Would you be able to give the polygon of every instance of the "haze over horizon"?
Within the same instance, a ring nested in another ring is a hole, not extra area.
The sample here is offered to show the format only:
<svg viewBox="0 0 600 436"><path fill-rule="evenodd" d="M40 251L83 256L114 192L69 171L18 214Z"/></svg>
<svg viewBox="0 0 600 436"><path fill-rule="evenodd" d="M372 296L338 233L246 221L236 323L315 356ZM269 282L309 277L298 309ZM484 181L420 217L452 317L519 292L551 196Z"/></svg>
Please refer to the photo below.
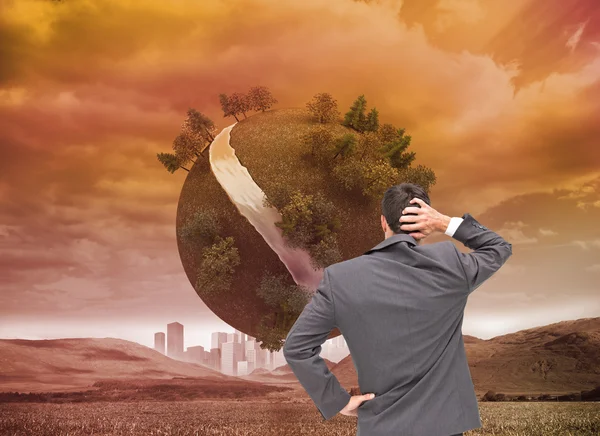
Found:
<svg viewBox="0 0 600 436"><path fill-rule="evenodd" d="M77 338L114 338L128 340L153 348L154 333L161 331L166 333L166 327L157 330L148 325L141 325L121 327L115 326L107 328L103 334L97 326L86 326L78 323L73 327L80 333L76 335L60 336L65 330L65 324L52 325L43 333L38 332L26 325L19 325L16 329L12 326L0 326L0 339L26 339L31 340ZM221 326L214 330L203 330L200 325L184 325L184 348L201 345L208 351L211 347L211 334L218 331L231 333L235 330L221 321ZM545 325L528 325L522 328L520 323L513 319L513 324L508 324L505 318L499 319L495 322L502 323L502 327L515 326L514 330L507 330L500 334L483 336L467 332L467 325L477 326L477 321L467 320L467 313L463 325L463 334L486 340L494 337L512 333L530 328L541 327ZM22 336L13 336L10 332L14 330L22 332ZM555 322L566 321L573 321L577 319L566 319ZM493 322L488 321L493 328ZM485 333L485 328L480 330Z"/></svg>
<svg viewBox="0 0 600 436"><path fill-rule="evenodd" d="M53 2L26 0L1 4L0 31L6 48L0 68L0 222L0 338L16 338L101 337L112 336L152 345L153 334L175 320L186 326L186 346L209 344L210 331L232 331L202 303L184 274L175 240L175 216L180 190L187 172L167 173L156 159L157 152L169 152L189 106L209 115L220 129L234 122L221 116L218 93L244 92L256 84L268 86L279 101L275 108L303 106L316 92L331 92L343 114L358 95L365 94L369 108L377 106L381 120L408 129L417 162L435 170L438 180L431 193L432 206L453 217L467 212L514 244L511 260L469 298L462 333L483 339L554 322L600 315L600 147L600 6L593 0L578 0L570 3L536 0L495 2L487 0L421 0L356 2L349 0L278 2L274 0L194 1L167 3L157 1ZM439 234L431 242L448 238Z"/></svg>

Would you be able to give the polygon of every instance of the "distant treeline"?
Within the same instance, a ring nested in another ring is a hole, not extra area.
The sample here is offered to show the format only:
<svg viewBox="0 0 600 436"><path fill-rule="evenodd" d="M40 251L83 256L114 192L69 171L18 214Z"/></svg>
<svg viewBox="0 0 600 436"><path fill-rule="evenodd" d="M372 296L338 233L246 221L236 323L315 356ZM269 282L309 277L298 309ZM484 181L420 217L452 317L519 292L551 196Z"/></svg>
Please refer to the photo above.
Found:
<svg viewBox="0 0 600 436"><path fill-rule="evenodd" d="M585 401L600 401L600 386L596 386L595 388L574 393L559 395L544 394L536 395L514 395L499 393L491 390L482 396L479 400L483 402L525 402L529 401L533 402L538 401L572 402ZM361 393L359 387L352 387L349 392L352 395L360 395Z"/></svg>
<svg viewBox="0 0 600 436"><path fill-rule="evenodd" d="M489 390L479 401L493 402L512 401L557 401L561 402L570 401L600 401L600 385L592 389L568 394L556 395L549 394L531 395L514 395L499 393Z"/></svg>

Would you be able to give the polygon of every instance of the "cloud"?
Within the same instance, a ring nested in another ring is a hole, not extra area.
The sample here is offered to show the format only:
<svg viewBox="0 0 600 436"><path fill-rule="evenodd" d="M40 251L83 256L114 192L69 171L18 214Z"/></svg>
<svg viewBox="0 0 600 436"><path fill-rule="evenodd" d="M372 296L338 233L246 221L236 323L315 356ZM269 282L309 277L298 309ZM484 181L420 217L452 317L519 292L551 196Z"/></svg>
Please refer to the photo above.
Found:
<svg viewBox="0 0 600 436"><path fill-rule="evenodd" d="M514 262L512 263L507 263L501 267L501 272L498 274L514 276L518 276L526 274L528 271L527 267L526 267L522 265L515 264Z"/></svg>
<svg viewBox="0 0 600 436"><path fill-rule="evenodd" d="M500 234L512 244L528 244L537 243L538 239L534 237L529 237L524 234L523 228L528 226L521 221L516 222L506 222L502 228L498 230L499 235Z"/></svg>
<svg viewBox="0 0 600 436"><path fill-rule="evenodd" d="M598 182L599 181L595 180L585 184L579 188L568 192L568 193L558 198L560 199L579 199L583 197L587 197L594 194L598 192Z"/></svg>
<svg viewBox="0 0 600 436"><path fill-rule="evenodd" d="M597 239L593 240L573 240L571 244L582 249L587 251L596 248L600 248L600 239Z"/></svg>
<svg viewBox="0 0 600 436"><path fill-rule="evenodd" d="M478 38L492 28L500 39L514 29L515 5L498 7L484 2L442 1L434 14L410 24L406 18L411 1L397 2L234 0L229 2L184 0L172 3L158 1L48 2L21 0L3 4L0 25L3 61L0 67L0 173L0 247L3 290L0 301L3 313L80 315L103 314L144 314L163 310L206 311L183 275L174 239L176 205L185 174L168 174L156 161L156 152L168 152L189 106L208 114L221 127L226 124L218 105L218 93L242 91L255 84L268 85L281 103L277 107L302 106L317 92L332 92L343 112L359 94L366 94L369 107L377 107L382 121L407 128L418 163L433 168L439 178L430 196L443 211L470 211L515 244L523 262L511 269L533 290L547 277L529 263L542 258L546 265L565 263L563 274L547 278L564 287L571 260L554 253L566 249L582 253L580 241L597 240L600 150L596 145L600 132L600 52L585 41L594 26L587 25L573 54L579 61L576 68L558 69L542 58L540 72L529 76L515 95L514 79L536 69L526 61L506 62ZM458 48L444 50L422 22L435 22L439 13L451 16L442 34ZM90 307L59 305L90 285ZM530 232L551 228L557 243L549 246ZM535 42L533 29L514 33ZM545 47L545 41L528 46L535 54ZM484 48L470 49L466 41L481 42ZM23 304L35 296L40 305Z"/></svg>
<svg viewBox="0 0 600 436"><path fill-rule="evenodd" d="M439 0L436 6L437 10L441 13L437 15L435 24L437 32L443 32L453 25L457 25L472 24L478 22L484 18L485 14L479 0Z"/></svg>
<svg viewBox="0 0 600 436"><path fill-rule="evenodd" d="M587 22L586 22L579 24L579 25L575 31L568 39L566 43L566 47L570 49L571 52L573 52L579 43L581 39L584 30L586 26Z"/></svg>

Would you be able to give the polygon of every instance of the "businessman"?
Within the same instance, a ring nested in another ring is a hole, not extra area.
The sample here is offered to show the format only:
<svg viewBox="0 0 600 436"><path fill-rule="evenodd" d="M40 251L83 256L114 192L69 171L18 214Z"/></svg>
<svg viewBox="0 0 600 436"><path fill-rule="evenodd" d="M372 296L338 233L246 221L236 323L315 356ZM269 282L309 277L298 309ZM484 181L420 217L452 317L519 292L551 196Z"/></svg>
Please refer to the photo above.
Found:
<svg viewBox="0 0 600 436"><path fill-rule="evenodd" d="M482 426L477 401L466 357L461 329L468 296L497 271L512 254L512 245L466 212L461 218L446 216L432 208L427 192L417 184L402 183L391 187L385 192L382 202L381 226L386 239L358 257L328 266L315 293L288 333L283 348L284 357L326 421L339 413L358 417L357 436L451 436ZM350 396L320 356L321 346L335 327L339 328L348 345L362 395ZM473 251L462 253L451 240L430 244L421 244L425 238L436 232L447 234Z"/></svg>

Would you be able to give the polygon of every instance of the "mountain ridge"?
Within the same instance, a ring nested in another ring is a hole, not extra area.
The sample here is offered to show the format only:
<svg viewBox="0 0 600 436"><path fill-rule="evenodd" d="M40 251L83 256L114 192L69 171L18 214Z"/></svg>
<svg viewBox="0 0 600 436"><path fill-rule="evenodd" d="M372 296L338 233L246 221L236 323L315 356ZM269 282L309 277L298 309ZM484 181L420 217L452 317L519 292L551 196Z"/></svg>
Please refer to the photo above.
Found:
<svg viewBox="0 0 600 436"><path fill-rule="evenodd" d="M600 317L562 321L543 326L530 328L484 340L473 336L463 335L465 348L476 393L482 395L489 390L514 394L561 394L590 389L600 384ZM358 387L358 379L350 354L333 367L332 371L344 386Z"/></svg>

